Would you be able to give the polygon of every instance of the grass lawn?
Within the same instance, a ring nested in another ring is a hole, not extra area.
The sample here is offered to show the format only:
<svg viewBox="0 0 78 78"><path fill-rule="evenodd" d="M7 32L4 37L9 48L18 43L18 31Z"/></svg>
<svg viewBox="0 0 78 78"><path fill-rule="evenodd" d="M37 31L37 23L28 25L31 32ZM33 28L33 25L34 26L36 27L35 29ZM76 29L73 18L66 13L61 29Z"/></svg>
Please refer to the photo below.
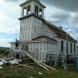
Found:
<svg viewBox="0 0 78 78"><path fill-rule="evenodd" d="M0 78L78 78L78 72L75 68L74 66L69 66L69 70L68 71L64 71L62 67L57 67L57 70L59 71L54 71L50 70L48 71L42 68L35 64L36 65L31 65L33 68L34 69L30 69L25 67L19 66L15 66L15 65L12 67L11 68L9 64L8 66L4 65L3 66L2 65L3 69L0 69ZM43 73L41 75L37 73L39 72Z"/></svg>

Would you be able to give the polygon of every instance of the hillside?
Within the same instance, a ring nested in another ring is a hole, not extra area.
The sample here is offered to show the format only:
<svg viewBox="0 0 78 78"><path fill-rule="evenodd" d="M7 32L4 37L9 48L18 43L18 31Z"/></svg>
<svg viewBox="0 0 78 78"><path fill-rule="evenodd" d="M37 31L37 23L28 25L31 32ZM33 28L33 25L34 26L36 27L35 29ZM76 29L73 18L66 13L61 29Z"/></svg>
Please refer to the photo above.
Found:
<svg viewBox="0 0 78 78"><path fill-rule="evenodd" d="M0 47L0 50L9 49L11 48L8 47Z"/></svg>

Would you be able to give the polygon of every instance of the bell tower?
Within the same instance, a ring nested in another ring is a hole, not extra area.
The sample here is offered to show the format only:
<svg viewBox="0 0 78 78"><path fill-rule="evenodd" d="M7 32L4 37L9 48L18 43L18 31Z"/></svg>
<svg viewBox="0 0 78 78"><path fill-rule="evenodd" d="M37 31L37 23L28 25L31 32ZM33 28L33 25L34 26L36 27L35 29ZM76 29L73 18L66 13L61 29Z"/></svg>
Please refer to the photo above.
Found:
<svg viewBox="0 0 78 78"><path fill-rule="evenodd" d="M44 8L47 8L38 0L27 0L27 1L21 4L20 3L21 9L21 17L22 17L29 14L33 13L43 18L44 18Z"/></svg>
<svg viewBox="0 0 78 78"><path fill-rule="evenodd" d="M37 37L43 34L41 32L42 30L41 31L42 25L42 19L44 19L44 8L47 8L38 0L26 0L24 3L20 4L21 8L21 17L19 18L20 22L20 41L29 40L31 41L32 39Z"/></svg>

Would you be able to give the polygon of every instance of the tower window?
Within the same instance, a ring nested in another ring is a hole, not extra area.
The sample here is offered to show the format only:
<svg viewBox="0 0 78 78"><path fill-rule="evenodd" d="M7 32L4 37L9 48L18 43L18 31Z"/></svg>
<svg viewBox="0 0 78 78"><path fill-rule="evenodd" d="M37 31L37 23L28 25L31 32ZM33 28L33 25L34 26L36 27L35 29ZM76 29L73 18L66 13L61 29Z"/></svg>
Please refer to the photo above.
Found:
<svg viewBox="0 0 78 78"><path fill-rule="evenodd" d="M39 16L42 17L42 9L40 7L39 12Z"/></svg>
<svg viewBox="0 0 78 78"><path fill-rule="evenodd" d="M27 12L26 8L27 7L23 8L24 12L24 17L27 13Z"/></svg>
<svg viewBox="0 0 78 78"><path fill-rule="evenodd" d="M38 7L39 6L35 5L35 14L39 15L38 14Z"/></svg>
<svg viewBox="0 0 78 78"><path fill-rule="evenodd" d="M30 14L31 13L30 8L30 4L27 8L27 14Z"/></svg>

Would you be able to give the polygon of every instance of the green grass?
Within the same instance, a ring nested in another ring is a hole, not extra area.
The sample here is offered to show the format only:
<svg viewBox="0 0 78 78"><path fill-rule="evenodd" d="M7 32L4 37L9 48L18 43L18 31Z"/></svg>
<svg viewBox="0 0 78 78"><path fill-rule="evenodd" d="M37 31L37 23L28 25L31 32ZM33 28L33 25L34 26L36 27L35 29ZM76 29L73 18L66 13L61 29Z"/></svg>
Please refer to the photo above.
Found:
<svg viewBox="0 0 78 78"><path fill-rule="evenodd" d="M3 54L0 54L0 58L4 57L3 56Z"/></svg>
<svg viewBox="0 0 78 78"><path fill-rule="evenodd" d="M20 67L22 66L18 67L14 65L12 69L9 64L9 66L4 66L6 65L2 66L3 68L4 69L0 69L0 78L31 78L31 76L34 78L78 78L78 72L75 68L74 66L69 66L69 70L67 71L63 71L65 70L61 67L57 67L57 70L59 71L54 71L50 70L48 71L42 68L35 64L36 65L30 65L35 69L31 69L24 67ZM42 72L42 75L39 75L38 72Z"/></svg>

